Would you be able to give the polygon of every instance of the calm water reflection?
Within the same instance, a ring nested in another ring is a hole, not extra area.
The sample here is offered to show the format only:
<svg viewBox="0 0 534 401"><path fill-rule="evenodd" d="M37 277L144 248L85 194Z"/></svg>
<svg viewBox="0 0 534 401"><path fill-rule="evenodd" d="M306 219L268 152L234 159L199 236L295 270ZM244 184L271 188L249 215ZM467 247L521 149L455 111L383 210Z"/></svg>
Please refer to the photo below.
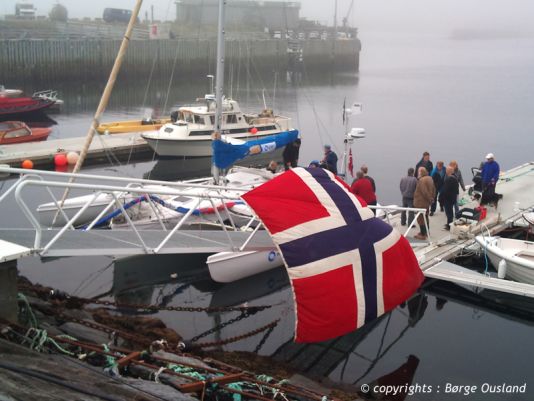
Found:
<svg viewBox="0 0 534 401"><path fill-rule="evenodd" d="M103 258L75 258L45 261L29 258L19 262L20 271L32 280L84 296L103 294L123 301L195 306L230 305L246 302L252 305L269 305L273 307L242 319L205 339L225 338L252 330L278 318L280 322L265 339L260 335L229 345L224 349L255 351L300 368L310 374L348 384L409 382L437 386L469 384L527 384L527 395L475 394L469 399L512 400L531 400L534 396L534 381L531 374L534 365L533 304L520 297L505 297L437 282L427 282L413 300L357 331L335 340L319 344L301 345L291 343L294 326L292 296L283 270L273 271L236 283L220 285L210 281L202 256L195 260L172 257L130 258L116 261ZM366 163L377 184L379 201L385 204L399 202L398 182L407 168L414 165L424 150L429 150L433 160L458 160L466 181L470 181L469 167L477 165L485 153L494 152L503 170L532 159L534 123L534 55L532 38L509 41L452 41L445 38L362 33L363 45L360 77L347 75L318 77L304 74L297 83L278 78L274 94L274 75L234 84L233 95L247 111L263 107L261 89L266 88L266 102L277 111L292 117L302 133L301 163L305 165L321 156L322 143L330 143L341 156L343 131L341 108L343 100L364 102L364 113L351 118L350 125L366 127L369 136L354 145L355 166ZM129 83L124 80L118 83L105 116L106 121L163 113L172 105L186 103L208 91L208 82L201 76L197 82L184 82L177 77L166 97L168 83L161 77L146 92L146 82ZM65 113L54 115L53 138L85 135L104 84L87 82L74 87L45 82L25 90L55 87L66 101ZM123 165L92 167L86 171L173 180L210 173L208 161L154 160ZM222 314L161 312L157 315L186 338L191 338L238 315L234 312ZM11 227L24 225L14 204L5 204L1 216ZM465 399L465 395L413 395L407 399L435 400ZM41 201L36 195L33 207ZM11 183L3 181L3 190Z"/></svg>

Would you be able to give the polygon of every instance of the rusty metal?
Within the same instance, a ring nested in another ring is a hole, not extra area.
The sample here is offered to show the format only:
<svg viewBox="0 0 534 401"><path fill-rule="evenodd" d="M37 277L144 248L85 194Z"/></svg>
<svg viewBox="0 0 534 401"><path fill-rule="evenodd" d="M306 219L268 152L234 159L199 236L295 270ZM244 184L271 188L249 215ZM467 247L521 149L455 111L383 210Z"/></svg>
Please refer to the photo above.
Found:
<svg viewBox="0 0 534 401"><path fill-rule="evenodd" d="M182 385L180 390L183 392L188 393L201 391L208 384L225 384L243 380L244 373L240 373L238 374L232 374L224 376L220 376L208 379L204 381L193 382L193 383Z"/></svg>
<svg viewBox="0 0 534 401"><path fill-rule="evenodd" d="M120 367L122 367L126 365L135 360L139 359L140 355L141 357L142 352L138 351L135 351L118 360L117 363Z"/></svg>

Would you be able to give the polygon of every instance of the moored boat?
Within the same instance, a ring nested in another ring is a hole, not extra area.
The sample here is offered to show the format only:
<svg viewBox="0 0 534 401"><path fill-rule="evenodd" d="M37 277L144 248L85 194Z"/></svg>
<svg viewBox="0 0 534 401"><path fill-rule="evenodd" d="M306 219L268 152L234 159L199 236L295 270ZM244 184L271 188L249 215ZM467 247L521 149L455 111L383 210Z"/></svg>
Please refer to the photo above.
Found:
<svg viewBox="0 0 534 401"><path fill-rule="evenodd" d="M171 122L171 118L162 118L160 119L150 119L136 120L118 121L100 124L97 128L97 132L100 134L106 134L104 133L114 134L135 132L156 131L160 129L163 125Z"/></svg>
<svg viewBox="0 0 534 401"><path fill-rule="evenodd" d="M0 145L4 145L28 142L41 141L46 140L52 130L49 128L34 128L30 129L25 123L17 121L6 121L4 122L0 122Z"/></svg>
<svg viewBox="0 0 534 401"><path fill-rule="evenodd" d="M0 97L11 97L9 98L17 97L21 95L22 95L23 91L18 89L8 89L3 86L4 85L0 85Z"/></svg>
<svg viewBox="0 0 534 401"><path fill-rule="evenodd" d="M156 132L147 132L141 135L159 156L182 157L195 157L212 156L212 134L215 128L216 101L214 95L207 95L195 105L181 107L171 115L172 122L164 125ZM276 115L271 110L267 109L257 114L246 114L242 112L237 101L230 99L224 99L222 103L222 132L228 140L237 139L245 141L258 139L276 135L292 129L290 118Z"/></svg>
<svg viewBox="0 0 534 401"><path fill-rule="evenodd" d="M224 283L232 282L254 275L270 270L283 265L283 261L279 252L275 250L273 244L273 249L268 251L254 251L232 252L222 252L212 255L207 258L207 263L211 277L214 281Z"/></svg>
<svg viewBox="0 0 534 401"><path fill-rule="evenodd" d="M40 111L50 107L56 102L51 99L40 98L20 97L14 98L4 97L0 97L0 118L4 118L11 116L32 113Z"/></svg>
<svg viewBox="0 0 534 401"><path fill-rule="evenodd" d="M477 236L476 240L481 246L498 273L500 278L508 278L520 282L530 284L534 284L534 242L499 237Z"/></svg>

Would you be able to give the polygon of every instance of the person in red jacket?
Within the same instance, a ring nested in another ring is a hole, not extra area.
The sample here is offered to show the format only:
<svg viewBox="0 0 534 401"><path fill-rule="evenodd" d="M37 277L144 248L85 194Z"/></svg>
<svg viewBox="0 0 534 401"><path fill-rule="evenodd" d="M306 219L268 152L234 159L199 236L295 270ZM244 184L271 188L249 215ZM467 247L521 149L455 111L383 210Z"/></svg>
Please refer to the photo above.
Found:
<svg viewBox="0 0 534 401"><path fill-rule="evenodd" d="M356 195L360 197L369 205L377 205L377 199L370 180L364 178L364 175L362 171L358 171L356 174L356 178L351 187L351 192ZM374 214L376 214L376 210L372 209Z"/></svg>

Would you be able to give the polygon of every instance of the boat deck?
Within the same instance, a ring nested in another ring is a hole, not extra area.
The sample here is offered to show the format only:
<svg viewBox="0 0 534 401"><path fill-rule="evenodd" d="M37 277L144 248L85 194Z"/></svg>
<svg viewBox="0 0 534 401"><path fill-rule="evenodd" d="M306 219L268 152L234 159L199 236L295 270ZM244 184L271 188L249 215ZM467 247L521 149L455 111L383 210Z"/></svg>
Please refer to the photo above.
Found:
<svg viewBox="0 0 534 401"><path fill-rule="evenodd" d="M24 160L29 159L33 161L35 167L53 165L53 158L56 153L74 151L80 152L83 147L85 141L85 137L76 137L72 138L54 139L45 141L6 145L0 146L0 164L7 164L13 167L19 167ZM106 160L110 153L119 158L132 156L139 157L143 154L153 154L145 140L141 138L140 133L128 133L126 134L104 135L96 135L91 144L86 159L89 162L94 162Z"/></svg>

